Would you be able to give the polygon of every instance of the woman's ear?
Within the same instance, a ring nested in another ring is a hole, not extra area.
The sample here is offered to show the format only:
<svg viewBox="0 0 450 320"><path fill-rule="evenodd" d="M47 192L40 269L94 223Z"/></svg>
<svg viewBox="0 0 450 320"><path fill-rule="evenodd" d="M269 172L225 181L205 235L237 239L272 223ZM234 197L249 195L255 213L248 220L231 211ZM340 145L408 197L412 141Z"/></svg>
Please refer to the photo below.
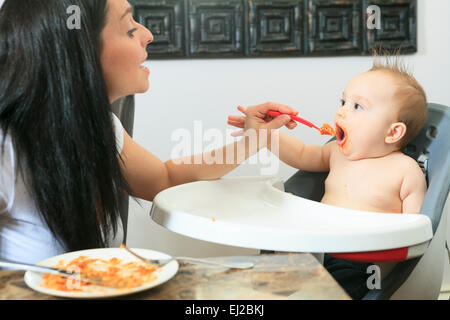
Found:
<svg viewBox="0 0 450 320"><path fill-rule="evenodd" d="M406 125L402 122L397 122L392 124L385 138L385 143L389 144L393 144L398 142L403 138L406 133L407 127L406 129Z"/></svg>

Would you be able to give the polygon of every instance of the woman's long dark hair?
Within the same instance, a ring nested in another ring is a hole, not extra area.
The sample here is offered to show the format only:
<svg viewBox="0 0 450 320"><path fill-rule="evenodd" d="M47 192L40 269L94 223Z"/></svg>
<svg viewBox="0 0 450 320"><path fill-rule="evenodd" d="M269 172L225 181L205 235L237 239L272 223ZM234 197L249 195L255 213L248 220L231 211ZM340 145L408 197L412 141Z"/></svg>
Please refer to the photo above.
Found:
<svg viewBox="0 0 450 320"><path fill-rule="evenodd" d="M19 172L23 175L27 188L51 231L68 251L105 246L108 238L116 232L119 215L119 201L121 193L128 188L121 172L109 100L100 61L100 53L102 48L101 33L107 21L107 0L6 0L0 12L0 127L5 138L8 133L11 137L18 161ZM81 29L69 29L67 24L70 14L66 12L72 4L80 7Z"/></svg>

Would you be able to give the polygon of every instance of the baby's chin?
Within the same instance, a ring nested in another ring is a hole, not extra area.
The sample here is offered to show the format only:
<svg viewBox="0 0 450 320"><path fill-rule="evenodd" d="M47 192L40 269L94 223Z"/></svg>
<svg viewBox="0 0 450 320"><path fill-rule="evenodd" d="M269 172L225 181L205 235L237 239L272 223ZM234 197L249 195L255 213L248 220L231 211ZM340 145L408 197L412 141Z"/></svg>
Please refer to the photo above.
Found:
<svg viewBox="0 0 450 320"><path fill-rule="evenodd" d="M348 148L344 148L341 146L339 146L339 149L342 155L343 154L348 160L353 161L359 160L363 159L363 157L359 155L354 153Z"/></svg>

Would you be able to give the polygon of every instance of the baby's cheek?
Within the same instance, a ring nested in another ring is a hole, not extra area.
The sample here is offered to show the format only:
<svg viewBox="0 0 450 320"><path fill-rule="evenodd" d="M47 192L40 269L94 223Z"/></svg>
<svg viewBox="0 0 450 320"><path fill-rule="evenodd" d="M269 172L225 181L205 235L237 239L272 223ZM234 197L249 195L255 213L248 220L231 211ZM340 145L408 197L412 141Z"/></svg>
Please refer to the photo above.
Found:
<svg viewBox="0 0 450 320"><path fill-rule="evenodd" d="M372 145L378 141L380 141L380 137L381 137L379 130L375 127L370 125L371 124L367 124L365 127L360 130L359 129L359 133L356 137L361 144L365 146L370 145Z"/></svg>

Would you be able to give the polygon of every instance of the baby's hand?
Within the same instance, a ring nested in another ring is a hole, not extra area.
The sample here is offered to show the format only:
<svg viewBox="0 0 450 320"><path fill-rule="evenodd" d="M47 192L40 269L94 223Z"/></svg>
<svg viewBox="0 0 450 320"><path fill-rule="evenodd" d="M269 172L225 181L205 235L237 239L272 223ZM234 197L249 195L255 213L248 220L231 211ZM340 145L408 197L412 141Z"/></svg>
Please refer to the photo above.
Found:
<svg viewBox="0 0 450 320"><path fill-rule="evenodd" d="M267 115L268 110L274 110L284 114L288 114L297 115L299 112L285 105L270 102L246 108L238 105L238 110L245 114L245 116L228 116L228 124L244 129L233 133L232 136L239 136L249 129L253 129L257 131L261 129L278 129L283 126L285 126L289 129L294 129L297 125L297 123L290 119L290 117L286 115L282 115L275 117Z"/></svg>

